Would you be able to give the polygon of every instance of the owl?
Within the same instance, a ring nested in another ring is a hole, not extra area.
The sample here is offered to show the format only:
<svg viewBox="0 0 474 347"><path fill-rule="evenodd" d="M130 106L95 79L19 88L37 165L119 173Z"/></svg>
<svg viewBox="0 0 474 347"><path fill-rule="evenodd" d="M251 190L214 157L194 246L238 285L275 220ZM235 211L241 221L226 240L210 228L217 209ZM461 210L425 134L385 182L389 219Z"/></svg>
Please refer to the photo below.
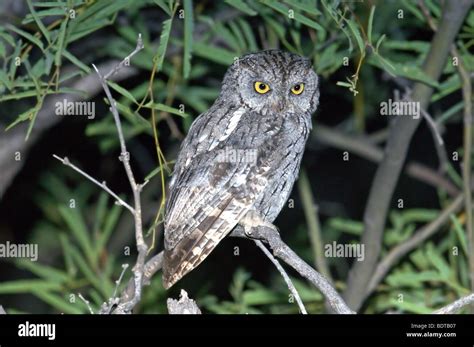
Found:
<svg viewBox="0 0 474 347"><path fill-rule="evenodd" d="M268 50L242 56L230 66L224 77L220 94L210 109L199 116L193 123L181 147L170 183L165 215L165 244L163 268L163 285L167 289L200 264L212 251L222 239L238 226L243 227L246 231L253 227L271 224L278 215L288 198L298 174L305 145L312 126L311 118L318 105L319 99L318 77L312 67L310 60L298 55L278 50Z"/></svg>

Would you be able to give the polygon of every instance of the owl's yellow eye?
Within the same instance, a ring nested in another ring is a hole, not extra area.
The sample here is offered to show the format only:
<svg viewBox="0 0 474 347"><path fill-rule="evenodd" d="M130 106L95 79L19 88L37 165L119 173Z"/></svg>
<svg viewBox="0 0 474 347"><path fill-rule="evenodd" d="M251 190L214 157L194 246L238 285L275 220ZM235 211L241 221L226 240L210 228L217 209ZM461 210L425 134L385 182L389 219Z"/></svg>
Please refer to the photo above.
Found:
<svg viewBox="0 0 474 347"><path fill-rule="evenodd" d="M291 92L296 95L300 95L303 92L304 88L304 84L302 83L300 83L295 85L291 88Z"/></svg>
<svg viewBox="0 0 474 347"><path fill-rule="evenodd" d="M270 89L269 85L263 82L259 81L258 81L254 83L254 85L255 91L259 93L260 94L264 94L271 90Z"/></svg>

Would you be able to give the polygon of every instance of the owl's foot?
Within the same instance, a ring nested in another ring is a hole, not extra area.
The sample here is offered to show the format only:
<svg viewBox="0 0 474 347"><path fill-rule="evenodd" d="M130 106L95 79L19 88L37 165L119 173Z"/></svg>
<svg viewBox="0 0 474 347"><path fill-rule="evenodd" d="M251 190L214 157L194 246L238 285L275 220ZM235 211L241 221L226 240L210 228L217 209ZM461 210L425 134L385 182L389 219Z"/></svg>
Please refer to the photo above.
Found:
<svg viewBox="0 0 474 347"><path fill-rule="evenodd" d="M279 232L276 226L269 222L263 219L258 212L251 210L240 220L239 224L243 229L244 233L247 238L256 239L261 239L259 230L267 228Z"/></svg>

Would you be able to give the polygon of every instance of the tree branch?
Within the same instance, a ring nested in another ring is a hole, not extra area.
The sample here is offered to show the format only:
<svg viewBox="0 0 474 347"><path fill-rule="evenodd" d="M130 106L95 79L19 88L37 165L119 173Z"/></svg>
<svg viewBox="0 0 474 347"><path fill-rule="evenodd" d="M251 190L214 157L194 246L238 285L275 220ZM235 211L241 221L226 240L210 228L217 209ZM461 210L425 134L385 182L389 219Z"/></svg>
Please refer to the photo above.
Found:
<svg viewBox="0 0 474 347"><path fill-rule="evenodd" d="M289 265L301 275L310 281L314 286L318 288L325 297L329 305L336 313L343 314L354 314L355 312L350 309L338 293L332 286L327 279L301 259L295 252L282 241L276 228L262 227L252 228L252 237L260 240L268 244L272 250L275 257L279 258ZM231 236L248 238L242 227L237 227L232 231Z"/></svg>
<svg viewBox="0 0 474 347"><path fill-rule="evenodd" d="M195 301L189 298L187 292L182 289L181 291L179 300L168 298L167 303L168 310L169 314L201 314L201 312Z"/></svg>
<svg viewBox="0 0 474 347"><path fill-rule="evenodd" d="M433 312L435 314L450 314L454 313L458 311L462 308L470 304L474 303L474 293L471 294L463 297L450 304L439 309Z"/></svg>
<svg viewBox="0 0 474 347"><path fill-rule="evenodd" d="M115 193L107 186L105 181L100 182L91 176L87 173L80 169L69 161L68 157L66 157L62 158L53 153L53 157L60 161L65 165L71 167L71 168L79 173L98 186L108 193L115 199L117 204L126 207L133 215L135 212L135 210Z"/></svg>
<svg viewBox="0 0 474 347"><path fill-rule="evenodd" d="M417 119L406 117L397 117L390 131L386 147L384 158L377 171L370 191L364 215L364 231L361 242L366 245L365 262L355 262L349 274L346 290L344 294L350 307L357 310L361 305L365 296L366 286L375 269L381 248L386 219L393 193L406 157L410 141L420 122L421 117ZM438 80L443 69L451 46L471 5L472 0L464 0L456 2L445 1L439 30L435 34L423 68L424 72L434 80ZM427 109L433 89L425 84L416 83L413 92L412 99L420 103L420 109Z"/></svg>
<svg viewBox="0 0 474 347"><path fill-rule="evenodd" d="M100 80L104 90L110 103L110 109L113 115L120 144L121 152L119 159L122 162L132 190L134 199L134 209L135 233L136 243L138 254L136 264L132 270L134 274L135 284L135 289L134 296L127 302L118 304L121 311L130 312L136 304L140 301L142 285L144 266L147 250L147 246L144 240L142 226L141 206L140 195L143 185L137 184L130 163L130 155L127 149L123 134L120 117L117 109L115 100L113 98L107 83L107 79L119 71L123 67L129 64L130 59L137 53L144 48L143 41L139 33L135 50L131 53L120 63L107 74L103 77L95 65L93 65Z"/></svg>

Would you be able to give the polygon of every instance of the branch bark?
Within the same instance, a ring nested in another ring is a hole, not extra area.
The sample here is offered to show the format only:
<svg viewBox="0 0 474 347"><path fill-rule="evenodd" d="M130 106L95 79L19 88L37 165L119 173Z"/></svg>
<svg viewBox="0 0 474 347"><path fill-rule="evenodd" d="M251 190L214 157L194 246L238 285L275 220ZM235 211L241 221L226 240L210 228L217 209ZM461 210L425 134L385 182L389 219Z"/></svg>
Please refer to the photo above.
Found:
<svg viewBox="0 0 474 347"><path fill-rule="evenodd" d="M252 228L252 237L260 240L268 244L272 250L275 257L279 258L289 265L301 275L310 281L314 286L318 288L326 299L329 305L336 313L343 314L356 314L347 305L342 298L332 286L328 280L304 261L288 246L283 242L276 228L262 227ZM232 231L231 236L248 238L242 227L237 227Z"/></svg>
<svg viewBox="0 0 474 347"><path fill-rule="evenodd" d="M446 306L433 312L435 314L450 314L455 313L464 307L470 304L474 303L474 293L471 294L466 296L465 296Z"/></svg>
<svg viewBox="0 0 474 347"><path fill-rule="evenodd" d="M386 144L384 158L377 171L370 191L364 215L364 232L362 236L361 243L365 244L366 253L364 262L355 262L348 276L347 288L344 295L350 307L356 310L360 308L365 296L366 286L376 266L379 257L385 224L393 193L406 157L410 141L420 123L421 118L415 119L407 117L397 117L393 124ZM442 72L452 44L472 3L472 0L463 0L461 1L445 1L442 13L443 13L439 28L434 37L428 54L423 67L424 72L434 80L438 80ZM412 99L420 103L420 109L427 109L433 89L425 84L416 83L413 92Z"/></svg>
<svg viewBox="0 0 474 347"><path fill-rule="evenodd" d="M169 314L201 314L201 311L194 300L189 298L187 292L182 289L181 291L179 300L171 299L173 298L168 298L167 303L168 310Z"/></svg>

